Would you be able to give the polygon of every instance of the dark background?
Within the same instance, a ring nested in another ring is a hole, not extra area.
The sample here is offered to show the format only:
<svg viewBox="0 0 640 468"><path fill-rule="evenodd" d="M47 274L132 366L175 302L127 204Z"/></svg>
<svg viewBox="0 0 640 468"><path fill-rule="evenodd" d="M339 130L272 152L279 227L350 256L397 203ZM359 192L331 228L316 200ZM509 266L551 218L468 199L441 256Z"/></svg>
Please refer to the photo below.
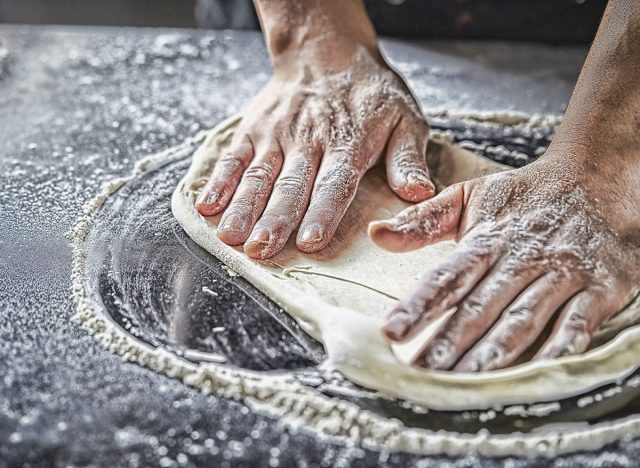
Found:
<svg viewBox="0 0 640 468"><path fill-rule="evenodd" d="M591 42L607 0L366 0L367 8L379 33L386 36L421 38L505 39L556 43L582 43ZM0 22L11 23L91 25L206 28L257 29L258 25L250 0L0 0Z"/></svg>

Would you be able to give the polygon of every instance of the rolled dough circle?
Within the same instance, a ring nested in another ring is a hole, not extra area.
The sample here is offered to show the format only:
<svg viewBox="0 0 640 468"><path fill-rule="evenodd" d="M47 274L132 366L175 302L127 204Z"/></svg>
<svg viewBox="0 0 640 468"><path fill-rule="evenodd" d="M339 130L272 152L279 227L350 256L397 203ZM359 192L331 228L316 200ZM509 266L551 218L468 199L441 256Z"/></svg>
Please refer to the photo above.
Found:
<svg viewBox="0 0 640 468"><path fill-rule="evenodd" d="M556 401L583 393L606 384L618 382L637 368L640 351L640 327L627 327L640 313L638 298L600 331L616 337L583 354L521 365L503 370L478 373L459 373L416 369L401 362L379 332L387 312L396 299L407 292L422 273L436 266L456 246L450 241L405 254L393 254L377 248L366 236L366 228L370 220L390 217L408 205L390 191L380 171L371 170L361 182L356 198L342 221L334 239L324 251L316 254L300 253L291 238L284 251L267 261L255 261L246 256L241 249L225 245L216 236L217 217L203 218L194 207L195 197L210 173L217 157L229 143L240 116L233 116L212 130L194 155L190 168L172 196L172 211L183 228L192 239L254 285L286 311L312 336L323 343L329 358L324 366L339 371L358 384L436 409L449 410L484 409L506 405ZM445 139L435 136L429 143L427 156L433 176L440 187L507 168L453 145Z"/></svg>

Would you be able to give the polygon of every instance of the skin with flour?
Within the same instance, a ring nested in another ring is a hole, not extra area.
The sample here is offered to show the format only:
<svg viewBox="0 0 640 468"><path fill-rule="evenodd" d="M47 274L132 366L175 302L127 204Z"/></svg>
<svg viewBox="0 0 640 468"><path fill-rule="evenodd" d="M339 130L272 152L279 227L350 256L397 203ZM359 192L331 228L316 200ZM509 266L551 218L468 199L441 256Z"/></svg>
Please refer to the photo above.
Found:
<svg viewBox="0 0 640 468"><path fill-rule="evenodd" d="M640 175L638 152L640 117L640 4L629 0L611 0L562 124L547 153L529 167L452 186L430 201L435 191L424 162L428 127L403 80L387 66L377 47L374 32L360 1L256 1L274 67L273 79L250 104L230 150L221 157L196 204L202 215L223 214L218 235L227 245L243 245L248 256L261 259L275 255L298 226L297 247L310 253L326 247L354 196L360 178L374 164L384 157L390 186L402 199L420 203L392 219L371 224L370 235L377 244L394 251L405 251L450 238L460 242L447 263L425 276L418 288L395 307L383 332L391 341L404 341L452 307L458 308L416 358L417 366L471 371L495 369L513 364L540 336L549 322L557 317L551 334L535 358L547 358L584 351L598 325L621 309L637 292L640 276L637 266L640 255L640 194L636 188Z"/></svg>
<svg viewBox="0 0 640 468"><path fill-rule="evenodd" d="M377 46L375 33L360 2L312 1L305 2L256 1L274 68L273 78L248 106L230 149L221 157L197 203L200 213L209 216L225 210L218 235L228 245L244 244L244 250L252 258L265 259L280 251L295 228L299 227L296 246L304 252L315 252L327 246L354 196L359 182L368 169L384 156L390 186L401 199L415 202L424 200L436 194L424 158L428 135L428 126L406 84L385 62Z"/></svg>

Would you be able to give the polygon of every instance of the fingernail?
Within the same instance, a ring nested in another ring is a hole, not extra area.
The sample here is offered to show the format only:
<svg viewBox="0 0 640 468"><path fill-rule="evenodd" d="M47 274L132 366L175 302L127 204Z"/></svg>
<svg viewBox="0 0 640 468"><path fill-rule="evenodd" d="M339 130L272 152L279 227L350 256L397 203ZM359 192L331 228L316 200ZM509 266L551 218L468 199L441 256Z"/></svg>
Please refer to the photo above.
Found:
<svg viewBox="0 0 640 468"><path fill-rule="evenodd" d="M421 199L425 196L435 193L436 189L433 183L426 174L418 172L410 172L407 177L407 182L404 190L413 198Z"/></svg>
<svg viewBox="0 0 640 468"><path fill-rule="evenodd" d="M384 326L383 331L386 337L393 341L398 341L403 340L410 328L411 322L409 314L403 312L399 312L392 315Z"/></svg>
<svg viewBox="0 0 640 468"><path fill-rule="evenodd" d="M203 191L198 195L196 199L196 203L197 205L201 205L209 203L212 197L213 193L208 191Z"/></svg>
<svg viewBox="0 0 640 468"><path fill-rule="evenodd" d="M253 231L245 243L249 244L253 243L260 244L266 244L270 242L271 238L271 233L268 229L264 228L258 228Z"/></svg>
<svg viewBox="0 0 640 468"><path fill-rule="evenodd" d="M304 229L300 238L300 241L304 243L314 243L322 240L323 235L323 231L322 226L318 223L312 223Z"/></svg>
<svg viewBox="0 0 640 468"><path fill-rule="evenodd" d="M389 230L394 231L398 229L399 225L394 218L390 218L392 219L371 222L369 225L369 232L376 232L380 230Z"/></svg>
<svg viewBox="0 0 640 468"><path fill-rule="evenodd" d="M220 230L238 232L242 231L244 227L244 223L240 217L236 214L231 214L224 219L222 223L219 227Z"/></svg>
<svg viewBox="0 0 640 468"><path fill-rule="evenodd" d="M266 228L258 228L253 231L247 240L244 245L244 251L249 257L257 259L265 259L274 255L277 251L277 246L272 245L271 241L272 239L272 232Z"/></svg>
<svg viewBox="0 0 640 468"><path fill-rule="evenodd" d="M200 193L196 199L195 206L201 214L206 216L211 215L217 213L218 192L212 192L206 191Z"/></svg>

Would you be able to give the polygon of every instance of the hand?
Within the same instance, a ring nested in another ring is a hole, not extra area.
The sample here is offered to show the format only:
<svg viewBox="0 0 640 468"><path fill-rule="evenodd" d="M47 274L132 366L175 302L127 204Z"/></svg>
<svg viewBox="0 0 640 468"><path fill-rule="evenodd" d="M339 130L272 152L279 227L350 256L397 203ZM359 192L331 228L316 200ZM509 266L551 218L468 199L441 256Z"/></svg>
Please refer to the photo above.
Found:
<svg viewBox="0 0 640 468"><path fill-rule="evenodd" d="M492 370L512 365L540 338L546 338L533 359L549 358L586 351L594 332L601 323L623 308L637 294L640 281L640 211L637 193L624 200L625 209L603 200L608 182L583 168L572 170L571 158L559 151L524 168L494 175L451 186L434 198L405 210L391 220L372 223L369 236L380 246L393 251L407 251L448 239L461 240L446 262L421 279L415 291L400 301L390 314L383 331L390 341L405 341L453 307L455 311L415 357L414 365L434 369L464 371ZM543 331L553 321L551 334L547 339Z"/></svg>
<svg viewBox="0 0 640 468"><path fill-rule="evenodd" d="M398 196L412 202L425 200L435 193L425 162L428 127L414 99L402 79L386 65L379 54L365 47L348 46L342 54L339 44L334 44L330 62L317 56L303 60L298 56L290 61L277 61L275 76L247 107L229 150L222 154L196 203L197 210L206 217L225 211L219 223L218 237L230 246L244 244L244 251L253 258L264 259L278 253L298 226L297 247L304 252L315 252L327 246L354 196L360 179L384 154L389 184Z"/></svg>

